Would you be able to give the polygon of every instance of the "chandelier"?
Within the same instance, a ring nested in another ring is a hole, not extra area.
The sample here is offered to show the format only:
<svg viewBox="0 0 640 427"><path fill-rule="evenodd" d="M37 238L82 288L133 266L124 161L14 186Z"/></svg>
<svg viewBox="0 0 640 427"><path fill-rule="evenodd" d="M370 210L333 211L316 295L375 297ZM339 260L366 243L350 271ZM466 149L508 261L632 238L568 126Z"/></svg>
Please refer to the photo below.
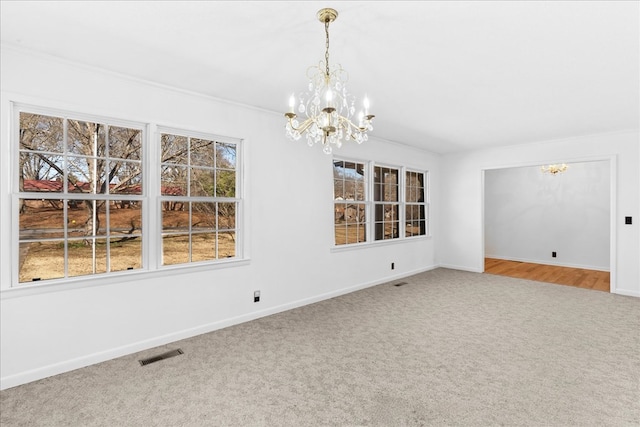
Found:
<svg viewBox="0 0 640 427"><path fill-rule="evenodd" d="M363 108L355 119L355 98L347 92L346 85L348 78L348 73L339 65L329 66L329 24L337 18L338 14L336 10L329 8L323 8L317 14L317 19L325 25L326 43L325 59L316 66L311 66L307 69L308 87L307 91L299 95L298 100L293 94L289 101L289 111L284 115L287 119L286 128L286 135L293 140L298 140L305 134L309 147L322 142L324 153L328 154L332 153L332 147L340 148L343 142L352 140L360 144L368 139L367 131L373 130L371 122L375 116L369 113L369 102L366 96L363 102ZM296 104L298 113L303 115L302 122L297 121Z"/></svg>
<svg viewBox="0 0 640 427"><path fill-rule="evenodd" d="M544 173L549 173L553 175L564 172L568 169L567 165L563 163L564 164L551 164L547 166L542 166L540 170Z"/></svg>

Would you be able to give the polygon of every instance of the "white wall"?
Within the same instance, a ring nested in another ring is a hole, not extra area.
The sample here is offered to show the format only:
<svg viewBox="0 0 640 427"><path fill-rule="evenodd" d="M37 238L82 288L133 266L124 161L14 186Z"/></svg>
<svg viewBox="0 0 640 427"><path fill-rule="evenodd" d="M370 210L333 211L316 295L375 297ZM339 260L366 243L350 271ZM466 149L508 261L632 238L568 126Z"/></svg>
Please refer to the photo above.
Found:
<svg viewBox="0 0 640 427"><path fill-rule="evenodd" d="M639 231L640 213L639 131L628 131L506 147L501 147L479 151L444 155L441 164L441 191L443 195L440 213L441 217L438 242L438 260L444 266L479 272L484 271L483 200L483 171L490 169L568 162L575 162L599 160L610 160L612 173L611 240L611 252L612 292L640 297L640 235ZM624 216L633 216L633 225L624 225Z"/></svg>
<svg viewBox="0 0 640 427"><path fill-rule="evenodd" d="M542 173L539 166L486 170L484 177L485 257L609 271L610 258L610 170L608 161L569 163L567 172L558 174ZM557 258L551 257L555 250Z"/></svg>
<svg viewBox="0 0 640 427"><path fill-rule="evenodd" d="M402 243L383 244L350 250L333 251L332 158L302 142L291 142L284 137L284 119L282 115L170 89L39 56L34 56L3 47L1 54L0 179L0 349L1 387L5 388L312 302L436 267L434 238L421 238ZM10 205L10 101L204 132L245 139L246 192L244 244L249 261L224 268L178 269L166 272L138 274L124 280L90 280L75 287L47 286L44 293L9 290L15 258L11 250L12 211ZM432 201L438 202L438 155L372 139L359 147L345 147L339 154L428 170L433 185ZM262 302L253 304L253 290L261 290ZM434 211L431 218L436 229L438 218Z"/></svg>

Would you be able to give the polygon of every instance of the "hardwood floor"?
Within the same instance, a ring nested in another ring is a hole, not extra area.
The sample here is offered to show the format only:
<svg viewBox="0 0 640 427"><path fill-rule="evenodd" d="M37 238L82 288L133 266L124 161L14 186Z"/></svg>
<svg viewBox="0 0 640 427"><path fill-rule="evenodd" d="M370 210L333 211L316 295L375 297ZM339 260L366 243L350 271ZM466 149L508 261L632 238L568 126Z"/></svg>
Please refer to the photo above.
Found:
<svg viewBox="0 0 640 427"><path fill-rule="evenodd" d="M608 292L610 291L610 272L557 266L521 262L489 258L485 258L485 273L527 279L544 282L578 287Z"/></svg>

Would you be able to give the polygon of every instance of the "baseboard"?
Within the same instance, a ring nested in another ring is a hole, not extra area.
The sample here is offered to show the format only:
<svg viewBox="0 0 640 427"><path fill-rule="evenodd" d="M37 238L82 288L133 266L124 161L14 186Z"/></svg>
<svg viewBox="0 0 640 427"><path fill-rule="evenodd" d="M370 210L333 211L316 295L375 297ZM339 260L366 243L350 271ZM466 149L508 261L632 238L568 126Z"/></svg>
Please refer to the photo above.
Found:
<svg viewBox="0 0 640 427"><path fill-rule="evenodd" d="M438 267L451 269L455 270L468 271L468 272L481 273L485 270L483 269L472 268L465 266L461 266L449 264L439 264L439 266Z"/></svg>
<svg viewBox="0 0 640 427"><path fill-rule="evenodd" d="M395 275L318 295L300 300L226 319L141 341L127 345L53 364L43 367L0 378L0 390L14 387L24 384L107 361L116 358L125 356L156 347L218 330L235 325L329 299L374 286L407 277L437 268L435 265Z"/></svg>
<svg viewBox="0 0 640 427"><path fill-rule="evenodd" d="M635 297L640 298L640 292L621 289L616 289L616 290L611 292L611 293L619 295Z"/></svg>
<svg viewBox="0 0 640 427"><path fill-rule="evenodd" d="M503 260L523 262L530 263L555 266L576 268L599 271L609 272L611 270L608 268L600 267L577 264L554 261L544 260L538 260L523 258L484 254L486 258L491 258Z"/></svg>

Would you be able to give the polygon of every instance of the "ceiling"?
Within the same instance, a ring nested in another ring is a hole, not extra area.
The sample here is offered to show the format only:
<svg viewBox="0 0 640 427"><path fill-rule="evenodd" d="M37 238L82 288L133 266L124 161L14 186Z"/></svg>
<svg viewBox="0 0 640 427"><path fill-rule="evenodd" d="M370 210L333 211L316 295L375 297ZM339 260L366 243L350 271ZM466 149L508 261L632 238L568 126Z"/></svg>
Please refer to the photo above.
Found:
<svg viewBox="0 0 640 427"><path fill-rule="evenodd" d="M375 118L372 136L443 153L633 129L640 127L640 3L636 1L235 1L97 1L45 2L3 0L0 4L2 46L32 50L152 81L280 113L287 111L289 95L306 89L305 69L324 58L324 30L315 13L324 6L338 9L339 18L330 26L330 61L341 64L350 74L349 89L359 100L368 95Z"/></svg>

